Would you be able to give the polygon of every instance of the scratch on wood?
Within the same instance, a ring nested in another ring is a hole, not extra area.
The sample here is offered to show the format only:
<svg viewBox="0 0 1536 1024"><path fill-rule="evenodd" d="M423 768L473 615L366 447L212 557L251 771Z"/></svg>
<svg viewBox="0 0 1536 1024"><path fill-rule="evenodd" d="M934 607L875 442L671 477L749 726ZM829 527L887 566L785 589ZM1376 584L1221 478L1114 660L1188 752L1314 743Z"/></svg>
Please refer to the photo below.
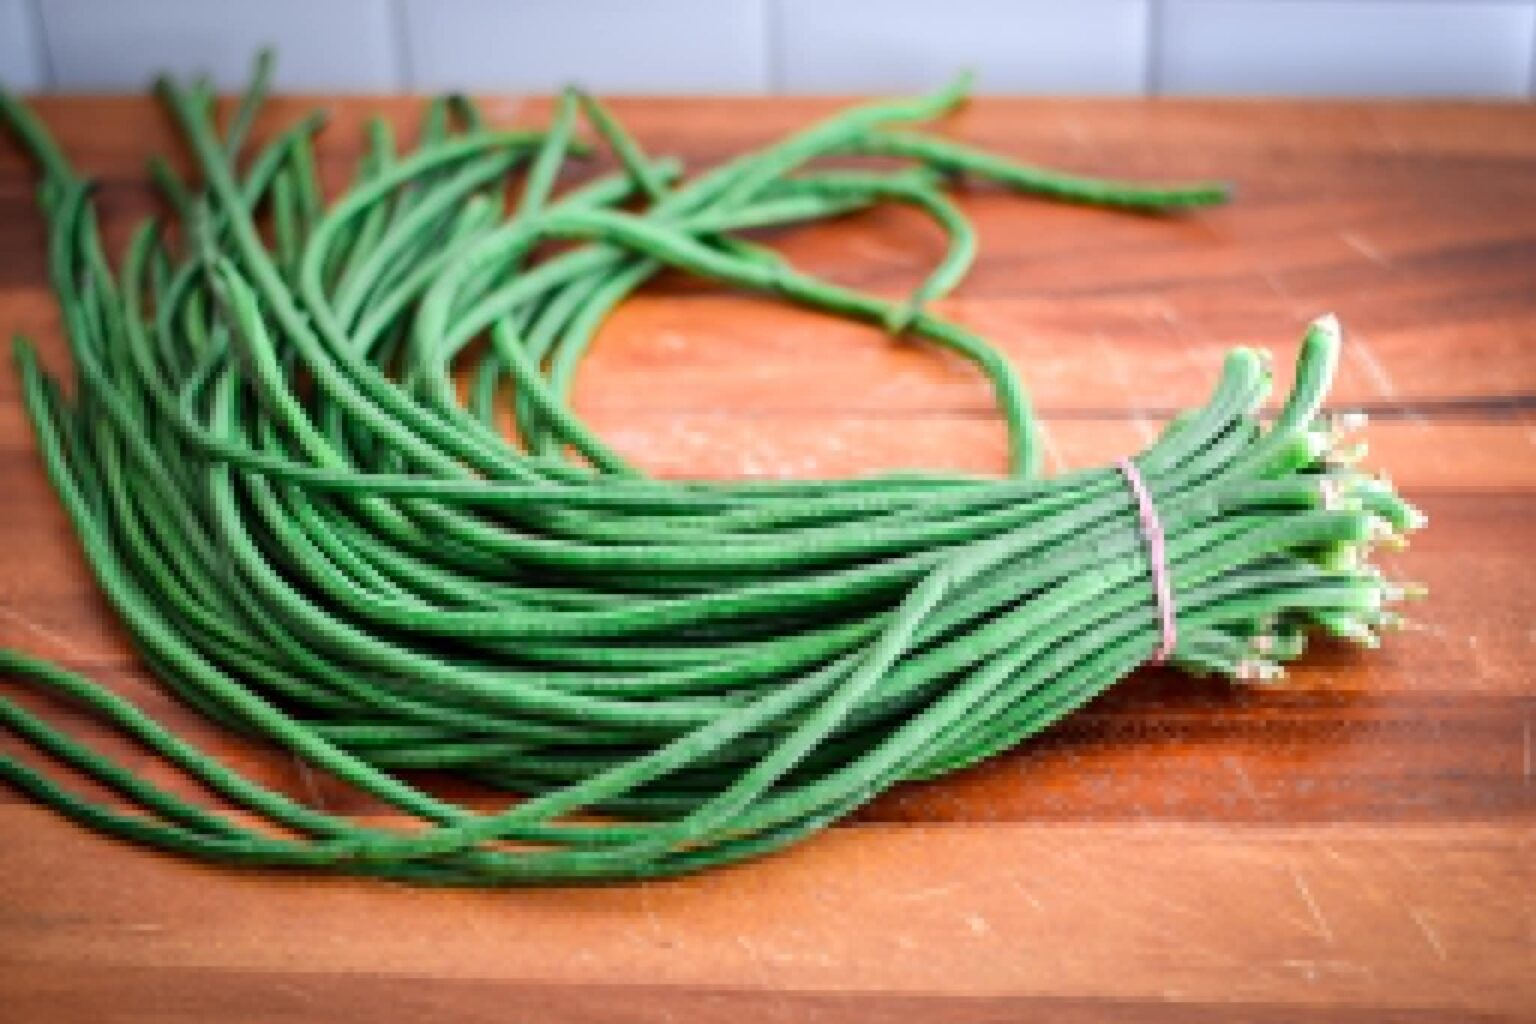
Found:
<svg viewBox="0 0 1536 1024"><path fill-rule="evenodd" d="M1468 634L1465 638L1470 657L1475 662L1477 674L1481 677L1486 678L1492 677L1494 672L1480 643L1479 637L1475 634Z"/></svg>
<svg viewBox="0 0 1536 1024"><path fill-rule="evenodd" d="M1109 344L1102 332L1095 332L1093 336L1096 348L1103 354L1103 359L1116 385L1124 396L1129 400L1132 396L1133 386L1124 364L1124 353L1120 348ZM1156 438L1156 432L1147 420L1145 411L1133 401L1128 401L1127 410L1131 423L1141 440L1143 446L1150 446Z"/></svg>
<svg viewBox="0 0 1536 1024"><path fill-rule="evenodd" d="M329 810L322 792L307 762L300 755L294 754L293 759L310 800L313 807L323 811Z"/></svg>
<svg viewBox="0 0 1536 1024"><path fill-rule="evenodd" d="M1041 423L1038 429L1041 444L1046 456L1048 466L1052 472L1063 472L1066 468L1066 464L1049 427Z"/></svg>
<svg viewBox="0 0 1536 1024"><path fill-rule="evenodd" d="M1179 330L1178 335L1183 344L1179 346L1177 354L1186 367L1200 374L1208 373L1211 369L1211 361L1207 358L1199 342L1186 332Z"/></svg>
<svg viewBox="0 0 1536 1024"><path fill-rule="evenodd" d="M958 889L958 884L947 885L924 888L901 894L897 898L902 900L917 901L946 897L954 893Z"/></svg>
<svg viewBox="0 0 1536 1024"><path fill-rule="evenodd" d="M1321 936L1330 944L1336 944L1336 937L1333 931L1305 880L1299 871L1292 867L1290 870L1297 889L1308 909L1314 921Z"/></svg>
<svg viewBox="0 0 1536 1024"><path fill-rule="evenodd" d="M775 980L764 958L762 950L745 935L737 935L737 943L747 954L751 965L759 979L759 984L763 992L770 994L774 999L774 1016L780 1019L794 1020L784 995L775 984Z"/></svg>
<svg viewBox="0 0 1536 1024"><path fill-rule="evenodd" d="M1157 923L1158 916L1131 912L1108 900L1098 900L1094 906L1096 913L1119 921L1154 939L1166 942L1170 948L1178 948L1182 953L1203 958L1211 963L1242 968L1258 976L1278 981L1280 976L1273 971L1247 960L1241 960L1231 952L1196 941L1199 930L1182 927L1165 927ZM1052 850L1058 857L1058 863L1074 865L1089 881L1089 888L1107 893L1123 883L1092 866L1081 852L1068 846L1059 846ZM1204 921L1206 914L1142 887L1135 894L1139 901L1154 905L1167 913L1180 914L1196 922Z"/></svg>
<svg viewBox="0 0 1536 1024"><path fill-rule="evenodd" d="M1178 348L1177 355L1189 368L1203 374L1211 368L1211 360L1206 357L1199 340L1203 335L1196 326L1191 326L1179 310L1166 300L1154 300L1151 310L1182 343Z"/></svg>
<svg viewBox="0 0 1536 1024"><path fill-rule="evenodd" d="M905 265L911 262L913 256L907 250L885 241L860 234L851 236L849 246L859 256L874 262Z"/></svg>
<svg viewBox="0 0 1536 1024"><path fill-rule="evenodd" d="M1418 926L1426 941L1441 961L1448 960L1447 953L1437 932L1421 911L1413 907L1407 908L1409 914Z"/></svg>
<svg viewBox="0 0 1536 1024"><path fill-rule="evenodd" d="M1388 399L1396 399L1399 394L1397 387L1389 372L1377 357L1365 337L1357 333L1351 333L1344 349L1364 371L1380 394ZM1396 407L1405 419L1422 427L1428 427L1425 419L1408 405L1398 402Z"/></svg>
<svg viewBox="0 0 1536 1024"><path fill-rule="evenodd" d="M1263 801L1246 770L1237 758L1229 756L1225 759L1229 767L1236 776L1244 793L1256 807L1263 807Z"/></svg>
<svg viewBox="0 0 1536 1024"><path fill-rule="evenodd" d="M273 988L292 996L305 1003L315 1003L315 995L312 991L296 983L287 981L273 981L268 984Z"/></svg>
<svg viewBox="0 0 1536 1024"><path fill-rule="evenodd" d="M1066 135L1078 144L1086 146L1090 141L1088 132L1082 122L1076 118L1063 115L1058 117L1058 122Z"/></svg>
<svg viewBox="0 0 1536 1024"><path fill-rule="evenodd" d="M1278 275L1271 271L1266 270L1262 272L1260 276L1272 292L1289 306L1293 312L1301 315L1301 306L1296 297L1284 284Z"/></svg>
<svg viewBox="0 0 1536 1024"><path fill-rule="evenodd" d="M1343 243L1369 260L1383 267L1389 268L1393 265L1390 259L1367 240L1361 236L1352 232L1341 231L1336 234Z"/></svg>
<svg viewBox="0 0 1536 1024"><path fill-rule="evenodd" d="M1533 777L1533 758L1532 725L1531 721L1528 717L1524 722L1523 729L1523 778L1525 784L1530 784Z"/></svg>
<svg viewBox="0 0 1536 1024"><path fill-rule="evenodd" d="M653 941L658 945L664 945L660 924L651 900L651 890L646 880L641 880L639 884L639 902Z"/></svg>
<svg viewBox="0 0 1536 1024"><path fill-rule="evenodd" d="M1373 113L1370 118L1371 123L1380 139L1385 143L1396 153L1400 154L1406 152L1406 148L1402 140L1394 133L1390 131L1379 115Z"/></svg>
<svg viewBox="0 0 1536 1024"><path fill-rule="evenodd" d="M1347 348L1369 377L1373 384L1382 395L1388 397L1396 397L1398 393L1395 383L1386 369L1376 356L1364 337L1357 333L1351 333L1350 344Z"/></svg>
<svg viewBox="0 0 1536 1024"><path fill-rule="evenodd" d="M68 637L40 624L21 612L6 604L0 604L0 615L43 637L75 657L85 658L89 656L87 652L71 641Z"/></svg>
<svg viewBox="0 0 1536 1024"><path fill-rule="evenodd" d="M1358 864L1346 860L1330 843L1319 843L1319 849L1342 869L1350 872L1352 876L1350 884L1358 886L1378 900L1387 903L1397 902L1377 882L1373 874L1367 870L1361 870Z"/></svg>
<svg viewBox="0 0 1536 1024"><path fill-rule="evenodd" d="M1036 895L1022 885L1017 878L1010 877L1011 885L1024 901L1030 904L1036 911L1044 912L1045 908L1043 904Z"/></svg>
<svg viewBox="0 0 1536 1024"><path fill-rule="evenodd" d="M477 97L486 114L499 122L508 123L515 120L524 107L523 97L517 96L491 96Z"/></svg>
<svg viewBox="0 0 1536 1024"><path fill-rule="evenodd" d="M1368 965L1342 960L1324 960L1289 959L1281 961L1282 965L1300 971L1309 983L1315 983L1323 974L1333 974L1337 975L1350 974L1360 975L1370 978L1375 978L1375 970Z"/></svg>

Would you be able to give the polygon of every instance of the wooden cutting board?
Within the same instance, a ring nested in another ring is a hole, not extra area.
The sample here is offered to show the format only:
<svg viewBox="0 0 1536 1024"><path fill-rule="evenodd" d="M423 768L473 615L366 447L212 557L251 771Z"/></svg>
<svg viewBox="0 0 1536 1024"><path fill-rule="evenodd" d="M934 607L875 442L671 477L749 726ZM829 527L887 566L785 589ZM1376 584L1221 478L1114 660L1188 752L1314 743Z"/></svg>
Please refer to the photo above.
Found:
<svg viewBox="0 0 1536 1024"><path fill-rule="evenodd" d="M978 189L961 197L981 232L981 261L944 310L1002 344L1024 374L1049 430L1052 469L1102 462L1149 440L1159 421L1203 396L1230 344L1268 345L1284 368L1308 318L1337 311L1348 335L1336 404L1370 411L1372 456L1433 519L1410 551L1385 558L1389 571L1432 587L1414 626L1372 653L1321 643L1283 685L1258 690L1146 670L1041 740L951 779L893 790L848 824L760 863L673 882L597 890L443 892L205 867L105 841L0 791L0 1019L8 1021L338 1020L719 1021L1363 1021L1536 1019L1536 780L1533 775L1536 507L1536 108L1526 105L984 100L946 122L951 134L1028 159L1090 173L1237 181L1238 202L1213 213L1168 220L1059 206ZM984 384L967 366L871 329L666 277L614 316L580 377L576 405L622 451L662 475L837 476L896 465L1002 470L1005 440ZM322 805L368 814L379 810L286 757L218 733L158 690L100 597L40 469L8 360L0 373L0 640L106 681L250 774ZM152 205L142 164L175 144L164 117L145 100L67 98L37 104L69 153L98 180L111 242ZM918 215L893 208L771 238L804 269L893 296L911 287L941 254L941 237ZM836 107L824 100L627 100L614 105L648 148L701 166L772 138ZM31 333L56 369L68 366L48 286L30 168L0 146L0 329ZM407 129L416 102L338 100L320 154L333 185L349 175L364 112L382 108ZM165 767L59 707L26 699L169 785ZM540 124L547 102L491 99L493 120ZM262 124L268 131L311 103L283 101Z"/></svg>

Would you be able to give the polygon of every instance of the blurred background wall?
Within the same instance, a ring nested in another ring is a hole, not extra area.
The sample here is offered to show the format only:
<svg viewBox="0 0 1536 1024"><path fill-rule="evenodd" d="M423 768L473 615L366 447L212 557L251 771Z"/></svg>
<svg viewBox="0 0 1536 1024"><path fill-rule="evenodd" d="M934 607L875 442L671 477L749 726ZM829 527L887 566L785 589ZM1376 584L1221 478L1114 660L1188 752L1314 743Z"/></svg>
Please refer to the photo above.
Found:
<svg viewBox="0 0 1536 1024"><path fill-rule="evenodd" d="M1536 0L0 0L0 83L30 91L138 91L160 69L209 72L227 90L243 81L253 49L268 43L281 51L278 85L290 91L366 92L412 90L546 91L571 80L605 92L722 93L877 92L928 88L962 66L980 72L980 91L1061 94L1428 96L1528 98L1536 93Z"/></svg>

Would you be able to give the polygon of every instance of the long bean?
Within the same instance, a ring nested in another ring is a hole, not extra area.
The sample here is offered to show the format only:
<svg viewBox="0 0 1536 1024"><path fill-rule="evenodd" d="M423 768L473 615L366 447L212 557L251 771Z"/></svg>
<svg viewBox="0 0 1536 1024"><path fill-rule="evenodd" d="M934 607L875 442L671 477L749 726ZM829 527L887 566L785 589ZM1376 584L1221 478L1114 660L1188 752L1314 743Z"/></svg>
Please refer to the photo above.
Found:
<svg viewBox="0 0 1536 1024"><path fill-rule="evenodd" d="M316 184L312 116L248 155L273 66L267 54L223 132L206 88L163 81L160 91L198 163L195 182L152 164L181 229L143 225L115 273L103 252L88 184L25 105L0 92L0 117L38 164L50 268L77 376L69 398L19 337L14 356L43 464L100 584L156 677L198 713L271 744L383 801L410 821L370 826L269 789L171 732L110 688L19 651L0 650L0 682L62 697L206 786L239 816L140 777L17 702L0 696L0 728L116 794L98 803L16 756L0 756L0 780L92 829L156 849L232 864L367 875L429 885L544 884L670 876L757 857L806 838L904 780L935 777L1026 741L1127 676L1164 642L1155 579L1166 572L1176 599L1175 669L1271 682L1317 630L1368 645L1400 619L1388 605L1421 591L1384 580L1366 556L1425 522L1389 485L1353 467L1346 438L1361 418L1323 411L1342 337L1331 316L1308 327L1292 391L1272 421L1261 417L1272 374L1261 352L1234 350L1206 404L1177 418L1134 459L1167 537L1159 563L1123 473L1109 466L1041 476L1039 428L1016 370L994 345L935 310L975 258L976 236L943 185L958 174L1055 200L1184 215L1227 198L1225 185L1149 186L1062 174L894 124L937 118L964 100L964 80L925 98L860 106L692 178L653 157L594 96L565 92L547 132L500 132L462 95L431 102L417 149L398 153L388 123L377 120L353 185L327 204ZM1008 478L930 472L805 481L650 480L570 408L572 376L608 314L664 267L872 324L957 352L990 379L1012 447ZM948 250L910 297L875 296L806 275L753 236L890 202L917 206L947 235ZM622 173L561 191L580 116L617 160ZM415 777L421 769L461 776L518 798L488 814L440 797ZM916 166L853 171L817 163L846 153L894 158ZM523 190L509 211L502 193L523 168Z"/></svg>

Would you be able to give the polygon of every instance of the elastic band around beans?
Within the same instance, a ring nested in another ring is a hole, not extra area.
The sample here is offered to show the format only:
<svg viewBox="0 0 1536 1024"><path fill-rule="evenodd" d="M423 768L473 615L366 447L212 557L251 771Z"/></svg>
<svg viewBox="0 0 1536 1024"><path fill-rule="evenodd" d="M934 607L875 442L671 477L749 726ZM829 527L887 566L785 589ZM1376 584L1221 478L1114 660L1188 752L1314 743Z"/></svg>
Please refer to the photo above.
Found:
<svg viewBox="0 0 1536 1024"><path fill-rule="evenodd" d="M1154 502L1139 470L1131 459L1122 457L1116 463L1137 500L1142 533L1146 542L1161 625L1161 641L1150 661L1154 664L1164 664L1176 648L1177 638L1176 609L1166 561L1166 545L1163 527Z"/></svg>

